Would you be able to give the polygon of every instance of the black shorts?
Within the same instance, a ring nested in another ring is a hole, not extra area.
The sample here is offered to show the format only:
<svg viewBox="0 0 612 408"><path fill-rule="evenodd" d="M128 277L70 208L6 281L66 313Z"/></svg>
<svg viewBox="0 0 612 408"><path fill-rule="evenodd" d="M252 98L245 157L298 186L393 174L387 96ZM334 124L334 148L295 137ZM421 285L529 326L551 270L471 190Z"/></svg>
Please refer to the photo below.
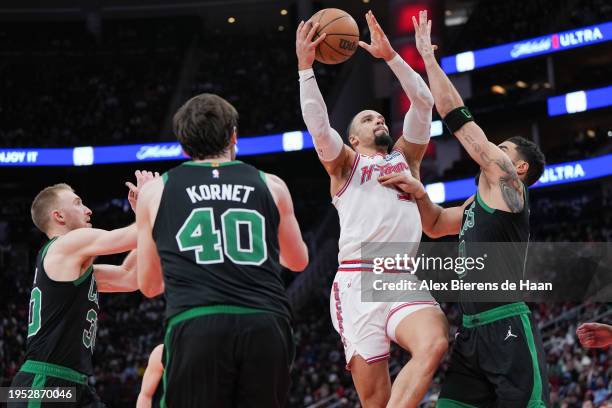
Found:
<svg viewBox="0 0 612 408"><path fill-rule="evenodd" d="M78 382L74 382L67 379L53 376L48 373L34 373L21 371L16 374L11 384L11 387L45 388L60 387L75 387L76 402L45 402L36 402L31 400L28 402L15 402L6 404L10 408L23 408L36 407L61 408L65 407L102 408L106 407L101 401L93 388L86 383Z"/></svg>
<svg viewBox="0 0 612 408"><path fill-rule="evenodd" d="M475 315L464 315L462 326L457 334L451 355L451 359L436 407L445 408L449 407L458 408L478 407L531 408L548 407L548 386L545 357L539 332L525 303L521 302L501 306Z"/></svg>
<svg viewBox="0 0 612 408"><path fill-rule="evenodd" d="M164 393L161 406L173 408L202 407L259 407L272 408L285 406L290 384L290 371L294 354L293 334L287 320L270 313L229 306L211 306L191 309L171 318L168 322L164 343L164 374L163 379Z"/></svg>

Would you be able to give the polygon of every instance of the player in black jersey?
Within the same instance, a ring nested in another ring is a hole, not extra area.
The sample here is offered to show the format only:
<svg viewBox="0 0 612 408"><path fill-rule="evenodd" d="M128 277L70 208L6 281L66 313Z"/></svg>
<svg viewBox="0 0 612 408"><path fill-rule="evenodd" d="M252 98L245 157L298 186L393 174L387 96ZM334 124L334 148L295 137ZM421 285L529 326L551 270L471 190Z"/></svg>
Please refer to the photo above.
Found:
<svg viewBox="0 0 612 408"><path fill-rule="evenodd" d="M476 249L474 243L493 242L509 243L487 258L494 261L496 268L487 268L485 272L497 275L492 280L510 279L515 280L523 275L529 237L529 207L527 188L538 180L544 169L544 156L535 144L520 137L513 137L497 146L488 141L483 131L475 122L455 89L436 61L430 37L431 21L427 21L427 13L421 11L418 22L413 18L416 36L416 46L424 61L436 107L447 125L481 169L477 182L477 192L460 207L444 209L432 203L421 183L408 174L397 174L383 177L378 180L386 185L400 188L415 195L421 216L425 233L431 237L459 234L459 256L472 256ZM451 361L436 407L498 407L532 408L548 406L547 378L541 339L528 307L524 302L506 303L477 302L462 295L459 303L463 313L463 323L457 335L451 356ZM478 279L471 271L463 280Z"/></svg>
<svg viewBox="0 0 612 408"><path fill-rule="evenodd" d="M186 102L174 115L174 131L184 150L193 159L172 169L143 189L137 209L138 241L138 282L141 292L150 297L164 292L166 299L166 333L164 341L164 395L161 406L178 407L284 407L289 385L289 372L293 357L293 343L290 325L291 314L280 273L282 264L295 272L306 268L308 256L293 209L290 193L282 180L235 159L238 115L233 106L217 95L201 94Z"/></svg>
<svg viewBox="0 0 612 408"><path fill-rule="evenodd" d="M109 231L93 228L90 222L91 212L68 184L56 184L42 190L34 199L31 210L33 222L49 239L38 254L29 307L29 316L25 362L13 380L11 387L43 388L48 387L76 387L76 402L67 405L83 407L99 407L104 406L88 383L88 377L93 375L92 356L95 345L99 311L98 292L125 292L137 290L136 263L136 254L133 250L120 266L93 264L95 256L125 252L136 248L137 234L135 223L128 227ZM137 172L137 187L129 182L130 192L129 198L134 210L136 203L136 195L144 183L153 178L150 172ZM13 407L41 407L41 401L9 404ZM62 406L53 402L50 406Z"/></svg>
<svg viewBox="0 0 612 408"><path fill-rule="evenodd" d="M143 376L141 388L137 401L136 408L159 408L163 391L163 387L160 383L164 371L163 362L163 344L159 344L151 352L145 372Z"/></svg>

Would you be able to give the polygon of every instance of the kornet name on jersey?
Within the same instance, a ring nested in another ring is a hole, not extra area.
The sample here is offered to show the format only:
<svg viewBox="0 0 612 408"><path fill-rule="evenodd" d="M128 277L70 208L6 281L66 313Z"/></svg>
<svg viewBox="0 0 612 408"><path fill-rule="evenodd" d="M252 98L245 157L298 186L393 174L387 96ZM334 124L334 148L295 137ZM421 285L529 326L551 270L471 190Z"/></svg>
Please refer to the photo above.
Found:
<svg viewBox="0 0 612 408"><path fill-rule="evenodd" d="M399 150L395 150L387 155L378 154L371 156L357 154L348 180L335 196L332 201L338 212L340 222L339 261L361 259L361 245L365 242L404 242L409 243L420 242L422 230L420 216L417 205L411 195L382 185L378 181L378 177L402 171L409 171L409 167L405 158Z"/></svg>

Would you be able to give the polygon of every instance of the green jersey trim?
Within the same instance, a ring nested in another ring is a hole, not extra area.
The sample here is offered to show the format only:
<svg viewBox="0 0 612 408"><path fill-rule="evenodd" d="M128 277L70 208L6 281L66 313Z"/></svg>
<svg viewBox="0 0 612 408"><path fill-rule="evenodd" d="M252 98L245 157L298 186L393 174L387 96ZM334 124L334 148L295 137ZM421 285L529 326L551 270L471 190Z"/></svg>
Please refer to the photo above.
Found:
<svg viewBox="0 0 612 408"><path fill-rule="evenodd" d="M528 307L524 302L513 303L504 305L473 315L463 315L463 326L467 328L471 328L487 324L509 317L531 313Z"/></svg>
<svg viewBox="0 0 612 408"><path fill-rule="evenodd" d="M477 407L455 400L446 398L437 399L436 408L477 408Z"/></svg>
<svg viewBox="0 0 612 408"><path fill-rule="evenodd" d="M87 385L87 376L73 369L59 365L32 360L27 360L22 366L20 370L22 372L38 375L44 375L62 379L83 385Z"/></svg>
<svg viewBox="0 0 612 408"><path fill-rule="evenodd" d="M546 406L542 400L542 382L536 347L531 325L528 316L524 314L521 317L521 321L524 329L525 337L531 357L533 374L533 386L531 395L528 403L527 408L538 408Z"/></svg>
<svg viewBox="0 0 612 408"><path fill-rule="evenodd" d="M234 161L218 162L200 162L188 161L181 164L184 165L193 166L210 167L220 167L239 164L241 164L244 162L237 160L232 160Z"/></svg>
<svg viewBox="0 0 612 408"><path fill-rule="evenodd" d="M43 389L46 382L46 377L48 377L44 374L35 374L32 384L32 389ZM27 408L40 408L41 406L41 398L37 399L30 399L28 403Z"/></svg>
<svg viewBox="0 0 612 408"><path fill-rule="evenodd" d="M82 275L76 280L72 282L74 286L78 286L79 285L89 277L92 273L94 268L93 269L93 265L91 265L83 275Z"/></svg>
<svg viewBox="0 0 612 408"><path fill-rule="evenodd" d="M493 214L495 211L496 210L492 208L487 205L481 197L479 191L477 191L477 193L476 197L479 205L487 212L491 214Z"/></svg>
<svg viewBox="0 0 612 408"><path fill-rule="evenodd" d="M189 309L175 315L168 320L166 331L164 338L164 353L166 357L164 367L169 367L171 354L171 333L174 326L180 322L204 315L219 314L245 314L268 313L267 311L246 307L230 305L215 305L211 306L202 306ZM164 370L162 378L163 390L164 390L160 402L160 407L167 408L166 400L167 378L166 376L167 370Z"/></svg>
<svg viewBox="0 0 612 408"><path fill-rule="evenodd" d="M487 212L491 214L492 214L497 210L488 206L484 201L480 195L479 191L477 190L476 198L478 202L479 205ZM527 186L522 182L521 183L523 187L524 195L524 199L525 205L524 203L525 206L529 199L528 190Z"/></svg>
<svg viewBox="0 0 612 408"><path fill-rule="evenodd" d="M203 306L197 307L184 311L173 316L168 321L168 332L175 325L183 321L204 315L217 314L243 314L266 313L270 313L264 310L247 307L228 305L214 305L212 306Z"/></svg>
<svg viewBox="0 0 612 408"><path fill-rule="evenodd" d="M168 172L164 172L161 177L164 185L167 183L168 177Z"/></svg>
<svg viewBox="0 0 612 408"><path fill-rule="evenodd" d="M264 172L260 170L259 169L259 174L264 183L267 185L267 177L265 173L266 172Z"/></svg>
<svg viewBox="0 0 612 408"><path fill-rule="evenodd" d="M44 263L44 259L50 246L58 237L53 237L43 248L43 250L41 260L41 265L43 261Z"/></svg>

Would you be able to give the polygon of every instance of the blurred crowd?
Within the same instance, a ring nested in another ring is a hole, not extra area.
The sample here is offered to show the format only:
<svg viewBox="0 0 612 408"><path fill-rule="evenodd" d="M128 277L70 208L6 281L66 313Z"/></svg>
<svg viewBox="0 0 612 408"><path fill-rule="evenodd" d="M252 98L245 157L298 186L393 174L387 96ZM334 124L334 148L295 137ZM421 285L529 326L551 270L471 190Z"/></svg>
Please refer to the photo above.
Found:
<svg viewBox="0 0 612 408"><path fill-rule="evenodd" d="M0 25L0 55L4 60L0 68L0 147L51 147L140 143L175 140L171 128L171 115L184 100L198 93L209 92L222 95L234 105L240 114L240 134L250 136L303 129L299 105L297 67L294 50L294 34L291 30L279 31L274 27L257 35L239 33L229 36L205 29L203 22L197 17L176 17L167 19L125 20L102 20L100 33L92 33L83 22L33 23L11 23ZM317 78L323 91L329 87L338 68L318 65Z"/></svg>

